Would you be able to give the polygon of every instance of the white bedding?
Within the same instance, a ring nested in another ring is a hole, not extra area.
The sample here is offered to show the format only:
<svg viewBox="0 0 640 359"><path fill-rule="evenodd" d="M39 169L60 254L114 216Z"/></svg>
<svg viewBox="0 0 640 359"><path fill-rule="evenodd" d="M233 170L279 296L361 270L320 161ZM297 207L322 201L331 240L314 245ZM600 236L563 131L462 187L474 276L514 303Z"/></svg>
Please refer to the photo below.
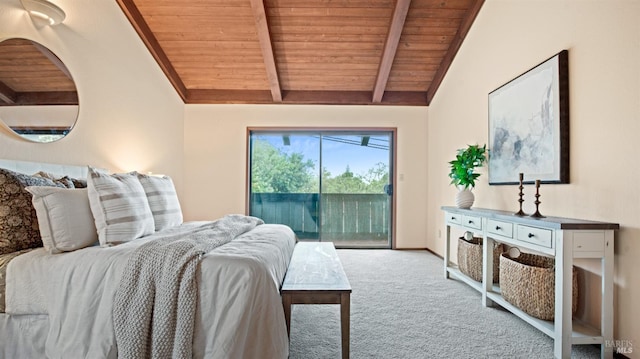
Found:
<svg viewBox="0 0 640 359"><path fill-rule="evenodd" d="M0 355L8 356L39 349L22 348L33 334L33 344L40 342L36 336L47 331L43 354L50 358L116 358L116 353L112 319L113 298L122 272L133 249L155 237L151 236L109 248L91 247L73 252L51 255L39 249L15 258L7 268L6 315L0 316L0 331L8 331L2 337ZM287 226L264 224L203 256L198 273L199 293L194 340L194 357L201 358L286 358L288 354L288 340L279 290L295 244L295 235ZM183 231L203 223L192 222L168 230ZM49 317L47 323L43 323L43 313Z"/></svg>

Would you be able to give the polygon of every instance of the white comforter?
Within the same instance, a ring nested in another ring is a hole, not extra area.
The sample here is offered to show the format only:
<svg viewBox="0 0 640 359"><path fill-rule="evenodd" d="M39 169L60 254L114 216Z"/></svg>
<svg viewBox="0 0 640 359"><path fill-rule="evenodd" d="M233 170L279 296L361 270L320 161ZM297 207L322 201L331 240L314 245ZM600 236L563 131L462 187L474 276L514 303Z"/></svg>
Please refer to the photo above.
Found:
<svg viewBox="0 0 640 359"><path fill-rule="evenodd" d="M265 224L210 252L202 259L198 274L199 300L195 324L194 355L199 358L286 358L288 354L288 340L279 290L295 244L295 236L287 226ZM151 236L111 248L92 247L69 253L50 255L41 249L18 257L10 263L7 272L6 312L12 317L25 318L20 315L48 314L48 330L45 345L46 356L50 358L113 358L117 357L112 317L114 294L132 249L155 237ZM20 353L19 343L26 340L15 333L6 333L1 353ZM191 222L170 231L185 231L203 222ZM20 339L9 342L5 339L13 337ZM4 324L0 329L12 327Z"/></svg>

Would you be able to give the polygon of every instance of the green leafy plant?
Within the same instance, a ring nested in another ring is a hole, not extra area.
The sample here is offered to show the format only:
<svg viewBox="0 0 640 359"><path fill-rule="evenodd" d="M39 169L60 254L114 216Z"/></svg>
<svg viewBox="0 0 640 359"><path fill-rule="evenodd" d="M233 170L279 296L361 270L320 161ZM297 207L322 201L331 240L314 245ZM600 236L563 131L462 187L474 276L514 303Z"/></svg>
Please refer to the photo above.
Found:
<svg viewBox="0 0 640 359"><path fill-rule="evenodd" d="M475 181L481 175L474 172L477 167L482 167L486 160L486 144L481 147L478 145L468 145L468 148L458 149L457 152L456 159L449 162L451 169L449 175L452 184L460 188L468 189L470 187L475 187Z"/></svg>

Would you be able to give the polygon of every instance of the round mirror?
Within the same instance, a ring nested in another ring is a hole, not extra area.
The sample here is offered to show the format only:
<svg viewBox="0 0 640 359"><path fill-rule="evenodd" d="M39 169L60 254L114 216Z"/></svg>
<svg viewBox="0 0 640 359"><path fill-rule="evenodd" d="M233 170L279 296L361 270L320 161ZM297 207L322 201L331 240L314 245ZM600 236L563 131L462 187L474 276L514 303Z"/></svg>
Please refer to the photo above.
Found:
<svg viewBox="0 0 640 359"><path fill-rule="evenodd" d="M32 40L13 38L0 42L0 119L6 126L25 139L37 142L51 142L61 139L69 133L76 121L78 114L78 97L75 84L69 71L59 58L52 52L42 45Z"/></svg>

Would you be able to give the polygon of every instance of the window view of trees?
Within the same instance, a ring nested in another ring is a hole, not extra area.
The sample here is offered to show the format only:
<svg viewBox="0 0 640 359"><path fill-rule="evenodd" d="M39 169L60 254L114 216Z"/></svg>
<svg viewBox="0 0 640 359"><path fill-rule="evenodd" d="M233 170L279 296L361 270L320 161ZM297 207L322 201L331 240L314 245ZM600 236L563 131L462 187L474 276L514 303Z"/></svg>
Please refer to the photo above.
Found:
<svg viewBox="0 0 640 359"><path fill-rule="evenodd" d="M323 170L323 193L380 193L384 192L384 187L388 182L388 169L386 164L382 163L378 163L374 168L370 168L367 173L362 175L351 172L348 166L343 173L332 177L330 172Z"/></svg>
<svg viewBox="0 0 640 359"><path fill-rule="evenodd" d="M319 182L316 165L312 160L304 158L303 153L286 153L266 140L256 139L253 143L251 187L253 193L301 193L318 192ZM384 193L384 187L389 181L389 170L387 164L381 162L368 169L366 173L353 173L347 165L343 173L334 175L323 167L322 180L322 193Z"/></svg>
<svg viewBox="0 0 640 359"><path fill-rule="evenodd" d="M305 160L303 155L299 153L288 154L275 147L268 141L258 139L253 142L252 167L252 192L257 193L298 193L313 192L317 191L317 180L313 173L315 166L312 160Z"/></svg>

